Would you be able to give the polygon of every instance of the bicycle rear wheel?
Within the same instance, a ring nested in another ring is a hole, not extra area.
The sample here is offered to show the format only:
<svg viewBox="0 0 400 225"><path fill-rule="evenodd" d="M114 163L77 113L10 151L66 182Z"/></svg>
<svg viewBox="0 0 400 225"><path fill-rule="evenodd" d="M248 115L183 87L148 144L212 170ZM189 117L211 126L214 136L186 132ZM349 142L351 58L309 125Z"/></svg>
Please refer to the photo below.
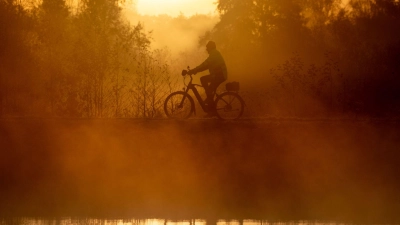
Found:
<svg viewBox="0 0 400 225"><path fill-rule="evenodd" d="M185 92L179 91L177 92L171 93L166 99L164 103L164 111L168 118L175 119L185 119L189 118L192 114L194 110L194 104L193 100L190 95Z"/></svg>
<svg viewBox="0 0 400 225"><path fill-rule="evenodd" d="M242 115L244 111L244 102L243 100L237 93L233 92L226 92L218 96L215 102L216 108L216 114L219 119L228 120L230 120L239 119Z"/></svg>

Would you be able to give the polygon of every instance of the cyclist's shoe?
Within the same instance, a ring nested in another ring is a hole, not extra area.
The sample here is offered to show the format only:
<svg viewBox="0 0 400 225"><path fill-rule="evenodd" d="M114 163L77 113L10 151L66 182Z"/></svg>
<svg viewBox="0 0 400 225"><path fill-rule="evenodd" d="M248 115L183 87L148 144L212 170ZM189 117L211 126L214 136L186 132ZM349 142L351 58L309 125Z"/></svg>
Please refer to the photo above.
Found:
<svg viewBox="0 0 400 225"><path fill-rule="evenodd" d="M215 108L215 103L211 101L212 102L206 102L205 104L206 108L210 110L211 109Z"/></svg>
<svg viewBox="0 0 400 225"><path fill-rule="evenodd" d="M208 113L202 118L212 118L216 116L216 114L214 113Z"/></svg>
<svg viewBox="0 0 400 225"><path fill-rule="evenodd" d="M204 101L205 104L208 105L213 105L214 104L214 100L207 97L206 98Z"/></svg>
<svg viewBox="0 0 400 225"><path fill-rule="evenodd" d="M206 118L210 118L218 116L217 115L217 114L216 110L209 110L205 116L203 117Z"/></svg>

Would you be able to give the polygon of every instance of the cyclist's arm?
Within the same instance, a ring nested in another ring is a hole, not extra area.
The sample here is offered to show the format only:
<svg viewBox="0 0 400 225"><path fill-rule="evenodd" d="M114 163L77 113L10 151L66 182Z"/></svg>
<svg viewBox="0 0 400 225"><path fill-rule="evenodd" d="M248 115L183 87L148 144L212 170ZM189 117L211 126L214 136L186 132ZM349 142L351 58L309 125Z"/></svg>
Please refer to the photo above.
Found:
<svg viewBox="0 0 400 225"><path fill-rule="evenodd" d="M209 69L209 65L210 57L208 57L204 62L192 70L194 73L198 73L206 70Z"/></svg>

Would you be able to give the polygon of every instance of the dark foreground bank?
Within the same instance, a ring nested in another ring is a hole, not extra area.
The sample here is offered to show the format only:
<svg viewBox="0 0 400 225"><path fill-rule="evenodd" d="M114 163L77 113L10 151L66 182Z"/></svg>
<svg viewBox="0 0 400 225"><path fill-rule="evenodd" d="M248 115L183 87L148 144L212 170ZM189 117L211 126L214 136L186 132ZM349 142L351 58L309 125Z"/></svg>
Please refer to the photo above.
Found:
<svg viewBox="0 0 400 225"><path fill-rule="evenodd" d="M400 223L400 125L398 121L344 121L248 120L232 122L223 122L212 120L171 121L167 120L72 120L8 119L0 121L0 217L21 216L77 216L184 219L199 218L293 220L325 220L374 223Z"/></svg>

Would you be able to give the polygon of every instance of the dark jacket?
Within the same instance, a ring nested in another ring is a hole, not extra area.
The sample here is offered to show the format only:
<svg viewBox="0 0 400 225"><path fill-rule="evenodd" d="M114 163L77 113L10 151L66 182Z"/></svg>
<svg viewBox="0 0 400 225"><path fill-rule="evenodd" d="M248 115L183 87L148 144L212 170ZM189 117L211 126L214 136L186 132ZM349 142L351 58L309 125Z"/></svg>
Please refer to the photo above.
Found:
<svg viewBox="0 0 400 225"><path fill-rule="evenodd" d="M227 68L224 60L221 54L218 50L214 49L209 53L209 57L200 65L192 70L196 73L201 72L208 69L211 76L222 76L226 81L227 77Z"/></svg>

